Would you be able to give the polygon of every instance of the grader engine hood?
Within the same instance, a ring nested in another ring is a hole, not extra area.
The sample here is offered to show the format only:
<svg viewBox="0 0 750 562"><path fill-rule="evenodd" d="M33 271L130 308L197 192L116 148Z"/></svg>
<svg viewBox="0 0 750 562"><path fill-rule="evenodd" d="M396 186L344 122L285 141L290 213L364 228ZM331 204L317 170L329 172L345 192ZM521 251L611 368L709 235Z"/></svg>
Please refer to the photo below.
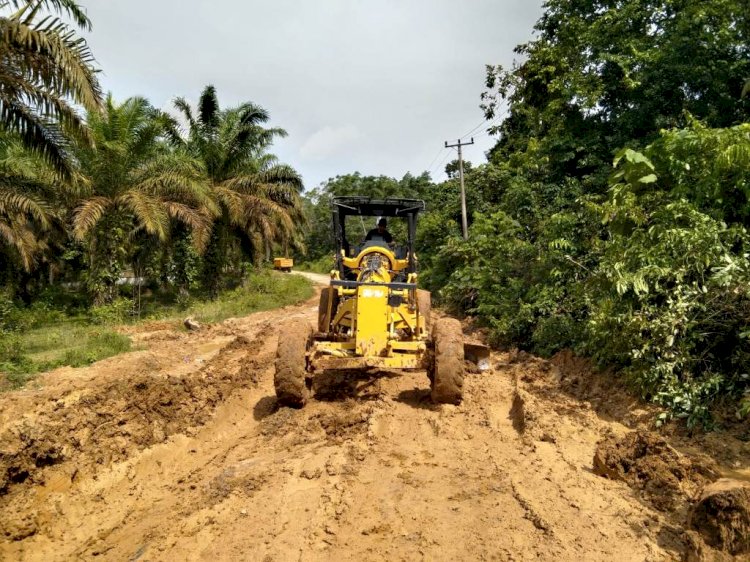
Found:
<svg viewBox="0 0 750 562"><path fill-rule="evenodd" d="M390 272L393 255L389 251L390 257L385 252L376 250L364 254L359 261L359 265L360 271L358 277L358 281L363 282L370 282L389 283L391 280Z"/></svg>

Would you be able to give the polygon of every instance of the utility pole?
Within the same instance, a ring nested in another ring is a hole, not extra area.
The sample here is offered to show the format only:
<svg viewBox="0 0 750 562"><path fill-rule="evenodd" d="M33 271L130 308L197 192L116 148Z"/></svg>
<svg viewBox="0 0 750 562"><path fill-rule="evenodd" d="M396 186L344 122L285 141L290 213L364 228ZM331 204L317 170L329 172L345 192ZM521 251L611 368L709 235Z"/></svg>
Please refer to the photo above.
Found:
<svg viewBox="0 0 750 562"><path fill-rule="evenodd" d="M459 138L456 144L449 145L447 141L445 141L445 148L452 148L457 147L458 151L460 187L462 216L462 227L463 237L466 241L468 238L468 229L467 212L465 192L464 177L462 151L462 146L474 145L473 136L469 142L462 142Z"/></svg>

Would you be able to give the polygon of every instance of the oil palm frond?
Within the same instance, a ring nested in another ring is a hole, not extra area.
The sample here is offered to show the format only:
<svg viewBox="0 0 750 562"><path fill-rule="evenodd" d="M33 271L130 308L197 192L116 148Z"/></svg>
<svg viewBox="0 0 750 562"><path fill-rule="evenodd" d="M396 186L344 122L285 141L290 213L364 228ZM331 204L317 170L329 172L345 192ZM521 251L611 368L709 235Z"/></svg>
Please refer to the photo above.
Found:
<svg viewBox="0 0 750 562"><path fill-rule="evenodd" d="M0 18L0 128L12 133L17 133L24 146L42 157L63 177L71 178L77 164L70 146L70 138L85 142L91 141L86 124L73 105L80 105L92 112L101 108L101 92L92 54L85 40L78 36L76 31L57 16L70 17L78 28L90 29L90 21L78 4L72 0L11 0L0 3L0 8L15 9L10 15Z"/></svg>
<svg viewBox="0 0 750 562"><path fill-rule="evenodd" d="M73 234L76 239L81 240L85 239L86 235L95 227L109 207L114 203L110 198L99 196L95 196L89 198L84 201L74 210L73 217Z"/></svg>

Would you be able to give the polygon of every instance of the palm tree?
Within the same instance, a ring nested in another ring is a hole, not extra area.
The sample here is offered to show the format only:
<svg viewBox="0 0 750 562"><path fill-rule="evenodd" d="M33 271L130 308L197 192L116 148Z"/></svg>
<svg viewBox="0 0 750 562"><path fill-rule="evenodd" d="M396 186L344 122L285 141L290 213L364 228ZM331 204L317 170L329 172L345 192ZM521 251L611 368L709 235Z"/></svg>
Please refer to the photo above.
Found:
<svg viewBox="0 0 750 562"><path fill-rule="evenodd" d="M109 94L102 113L89 113L88 120L96 147L81 150L79 157L88 184L83 186L84 194L73 213L73 235L88 244L89 268L87 283L96 303L109 302L114 296L115 284L129 255L129 244L136 238L150 237L158 243L166 240L173 222L178 221L191 229L196 247L206 247L212 216L219 210L205 188L205 169L184 151L174 150L169 144L179 142L176 124L172 118L150 106L146 99L134 97L117 106Z"/></svg>
<svg viewBox="0 0 750 562"><path fill-rule="evenodd" d="M283 129L262 127L269 119L269 114L262 108L250 102L225 110L220 110L215 88L210 85L203 90L198 103L196 116L185 98L177 98L174 103L186 122L189 130L184 144L189 153L202 162L206 172L210 191L219 205L221 212L214 222L205 260L205 279L210 292L216 295L223 271L229 263L231 255L256 257L263 248L268 252L273 243L288 246L297 240L297 227L304 219L300 196L303 186L301 176L290 166L279 163L276 157L267 152L274 139L287 135Z"/></svg>
<svg viewBox="0 0 750 562"><path fill-rule="evenodd" d="M85 123L72 104L79 104L91 111L96 111L101 105L101 92L93 65L94 59L86 42L58 16L64 15L72 19L79 29L91 29L90 21L75 0L0 0L0 9L11 10L10 14L0 18L0 128L18 135L24 146L40 155L64 176L71 176L74 160L68 138L89 142L91 138Z"/></svg>
<svg viewBox="0 0 750 562"><path fill-rule="evenodd" d="M0 252L7 266L14 262L25 272L29 272L46 246L43 234L49 230L56 217L53 211L56 195L50 172L45 168L45 164L26 151L17 139L7 135L0 136Z"/></svg>

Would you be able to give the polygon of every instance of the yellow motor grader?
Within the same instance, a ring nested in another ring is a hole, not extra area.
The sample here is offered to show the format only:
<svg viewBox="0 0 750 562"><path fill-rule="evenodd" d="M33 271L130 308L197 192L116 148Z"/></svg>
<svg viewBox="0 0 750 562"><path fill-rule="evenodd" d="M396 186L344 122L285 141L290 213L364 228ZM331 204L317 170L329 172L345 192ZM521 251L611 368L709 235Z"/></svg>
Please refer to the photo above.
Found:
<svg viewBox="0 0 750 562"><path fill-rule="evenodd" d="M375 199L359 196L335 197L332 202L332 221L337 250L329 286L323 289L320 297L317 329L302 319L291 320L281 328L278 344L274 380L278 403L299 408L308 401L314 375L326 370L345 371L367 369L386 371L397 370L426 370L431 382L431 397L435 403L457 403L461 402L464 373L464 348L460 322L451 318L441 318L431 327L430 292L418 289L417 258L414 251L417 216L424 208L424 201L409 199ZM406 245L390 244L386 237L375 235L357 245L350 245L347 236L347 223L364 224L364 217L401 218L406 227Z"/></svg>

